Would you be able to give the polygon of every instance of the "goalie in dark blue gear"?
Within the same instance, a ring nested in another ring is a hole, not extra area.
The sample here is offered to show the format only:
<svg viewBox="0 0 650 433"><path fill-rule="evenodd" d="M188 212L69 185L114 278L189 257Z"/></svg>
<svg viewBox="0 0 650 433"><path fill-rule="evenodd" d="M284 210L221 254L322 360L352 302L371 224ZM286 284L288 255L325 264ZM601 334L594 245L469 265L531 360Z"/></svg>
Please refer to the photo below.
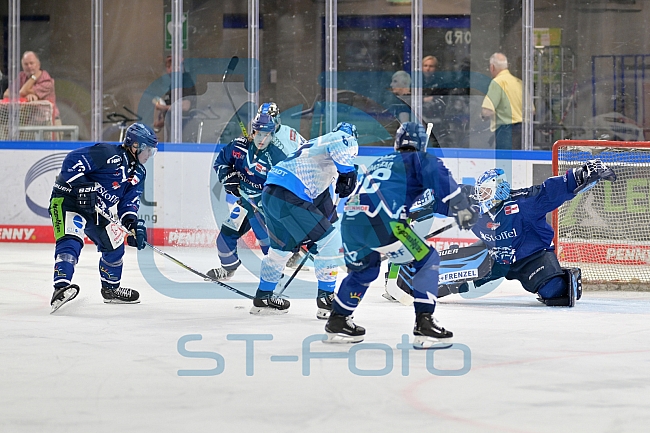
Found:
<svg viewBox="0 0 650 433"><path fill-rule="evenodd" d="M49 210L52 220L55 238L54 293L51 301L52 313L76 297L80 287L71 282L84 242L84 234L94 243L101 254L99 265L101 292L105 303L139 303L139 292L121 286L121 279L124 250L124 237L122 231L112 229L107 220L95 213L95 205L105 210L115 206L122 223L126 228L135 230L135 235L127 238L128 245L142 249L146 240L146 228L143 221L137 218L146 175L144 165L157 151L158 140L152 129L141 123L134 123L126 131L124 142L120 145L101 143L71 151L64 159L61 170L54 183Z"/></svg>
<svg viewBox="0 0 650 433"><path fill-rule="evenodd" d="M415 314L414 337L414 348L428 348L437 344L448 345L453 334L438 324L432 315L436 306L437 284L430 284L438 281L438 267L440 258L436 250L428 245L425 240L411 229L408 222L408 213L415 201L426 191L431 190L435 199L445 204L456 217L463 228L470 228L478 213L471 208L468 198L458 186L440 159L423 151L426 141L426 133L422 125L410 122L401 125L396 134L394 152L377 159L365 170L361 170L360 185L347 200L341 225L344 250L348 274L341 284L332 305L333 311L325 328L329 342L355 343L364 340L365 329L352 323L351 317L370 284L380 274L381 254L385 254L394 263L410 263L413 270L412 281Z"/></svg>
<svg viewBox="0 0 650 433"><path fill-rule="evenodd" d="M583 167L569 170L564 175L548 178L543 184L512 191L502 169L488 170L477 180L473 197L479 204L481 216L472 230L477 237L484 242L494 262L489 276L456 287L452 292L466 292L501 279L518 280L527 291L537 294L539 300L549 306L574 306L576 300L580 299L582 290L580 269L574 268L569 269L561 267L555 254L553 242L554 231L546 221L546 214L591 188L601 180L615 181L616 174L600 160L593 160L586 163Z"/></svg>

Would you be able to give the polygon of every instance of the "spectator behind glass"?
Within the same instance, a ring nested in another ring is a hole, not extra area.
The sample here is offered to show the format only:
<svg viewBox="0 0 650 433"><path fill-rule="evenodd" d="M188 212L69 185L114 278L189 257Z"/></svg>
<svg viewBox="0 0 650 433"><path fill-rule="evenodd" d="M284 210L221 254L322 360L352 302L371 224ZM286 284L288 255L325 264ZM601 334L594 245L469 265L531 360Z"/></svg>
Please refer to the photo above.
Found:
<svg viewBox="0 0 650 433"><path fill-rule="evenodd" d="M166 116L172 104L171 74L172 70L172 56L167 56L165 62L166 72L170 80L169 89L162 97L154 98L153 102L154 106L154 131L159 132L165 125ZM193 105L193 98L185 98L189 96L192 97L196 96L196 90L195 85L189 73L183 71L182 76L182 109L184 121L183 122L183 127ZM168 136L169 126L164 131ZM182 65L180 70L183 70Z"/></svg>
<svg viewBox="0 0 650 433"><path fill-rule="evenodd" d="M20 85L19 96L29 102L44 100L51 102L53 107L53 120L55 125L61 125L59 111L56 102L54 80L47 71L41 69L40 61L37 55L31 51L27 51L23 54L21 62L23 70L19 74L19 81ZM4 98L9 98L9 88L4 93Z"/></svg>
<svg viewBox="0 0 650 433"><path fill-rule="evenodd" d="M410 112L411 110L409 105L410 99L410 95L411 77L406 71L398 71L393 74L390 86L390 92L387 93L384 98L383 105L398 119L400 123L404 123L410 121Z"/></svg>

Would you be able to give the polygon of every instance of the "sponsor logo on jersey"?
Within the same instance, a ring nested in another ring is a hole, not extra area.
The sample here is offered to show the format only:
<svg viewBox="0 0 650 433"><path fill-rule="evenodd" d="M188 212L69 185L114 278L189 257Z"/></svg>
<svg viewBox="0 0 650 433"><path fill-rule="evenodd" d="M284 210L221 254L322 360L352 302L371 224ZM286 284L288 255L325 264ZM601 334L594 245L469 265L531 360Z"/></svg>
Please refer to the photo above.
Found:
<svg viewBox="0 0 650 433"><path fill-rule="evenodd" d="M117 155L116 155L112 157L108 159L107 159L106 163L109 164L119 164L123 161L122 160L121 156Z"/></svg>
<svg viewBox="0 0 650 433"><path fill-rule="evenodd" d="M255 167L255 171L259 172L260 174L265 175L267 174L267 168L262 164L258 162Z"/></svg>
<svg viewBox="0 0 650 433"><path fill-rule="evenodd" d="M112 204L113 205L118 203L119 202L119 198L118 196L114 194L110 194L102 185L97 186L97 191L101 198L106 201Z"/></svg>
<svg viewBox="0 0 650 433"><path fill-rule="evenodd" d="M480 236L484 241L489 242L494 242L514 238L517 236L516 229L513 228L511 231L504 231L495 235L495 234L486 233L480 232Z"/></svg>
<svg viewBox="0 0 650 433"><path fill-rule="evenodd" d="M294 130L290 130L290 134L289 134L291 142L292 141L296 141L296 131Z"/></svg>
<svg viewBox="0 0 650 433"><path fill-rule="evenodd" d="M344 211L347 212L365 212L369 210L369 206L367 205L345 205L344 207Z"/></svg>
<svg viewBox="0 0 650 433"><path fill-rule="evenodd" d="M499 226L500 228L500 223L498 222L488 222L486 225L487 228L492 230L496 230Z"/></svg>
<svg viewBox="0 0 650 433"><path fill-rule="evenodd" d="M514 214L519 212L518 204L514 204L512 205L507 206L503 209L505 210L505 214L508 215Z"/></svg>
<svg viewBox="0 0 650 433"><path fill-rule="evenodd" d="M120 187L120 183L116 181L113 181L112 183L112 187L115 191L115 189L119 189Z"/></svg>
<svg viewBox="0 0 650 433"><path fill-rule="evenodd" d="M439 276L439 284L446 283L446 282L463 280L470 279L474 279L478 278L478 269L470 269L468 270L457 271L441 274Z"/></svg>
<svg viewBox="0 0 650 433"><path fill-rule="evenodd" d="M243 152L237 150L233 150L232 152L232 156L237 159L244 159L244 155Z"/></svg>
<svg viewBox="0 0 650 433"><path fill-rule="evenodd" d="M128 178L127 181L129 183L133 185L137 185L140 181L140 178L135 174L134 174Z"/></svg>

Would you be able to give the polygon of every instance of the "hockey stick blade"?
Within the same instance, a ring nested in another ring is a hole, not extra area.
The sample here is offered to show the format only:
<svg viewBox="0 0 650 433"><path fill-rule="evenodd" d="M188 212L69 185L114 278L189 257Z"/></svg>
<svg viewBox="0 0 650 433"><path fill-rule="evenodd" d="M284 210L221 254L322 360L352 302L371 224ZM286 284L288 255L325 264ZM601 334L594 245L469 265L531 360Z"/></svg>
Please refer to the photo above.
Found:
<svg viewBox="0 0 650 433"><path fill-rule="evenodd" d="M425 239L428 240L438 235L439 234L444 232L454 227L454 223L451 223L438 229L433 232L430 233L425 236Z"/></svg>
<svg viewBox="0 0 650 433"><path fill-rule="evenodd" d="M254 299L254 296L250 295L224 283L213 279L206 275L192 268L175 258L149 243L145 241L145 245L150 248L155 252L165 257L185 269L193 273L198 276L202 277L205 281L209 281L217 284L248 299ZM105 211L96 205L95 208L96 212L118 227L122 231L127 234L135 236L135 234L124 227L118 219L113 215Z"/></svg>

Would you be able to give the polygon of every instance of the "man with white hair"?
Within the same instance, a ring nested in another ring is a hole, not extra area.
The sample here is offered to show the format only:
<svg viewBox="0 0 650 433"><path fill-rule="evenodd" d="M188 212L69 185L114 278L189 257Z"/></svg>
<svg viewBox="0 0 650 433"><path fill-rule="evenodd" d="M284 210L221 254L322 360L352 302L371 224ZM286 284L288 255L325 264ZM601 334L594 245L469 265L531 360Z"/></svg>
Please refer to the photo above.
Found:
<svg viewBox="0 0 650 433"><path fill-rule="evenodd" d="M495 53L490 57L489 64L490 73L493 79L489 86L488 91L482 105L481 117L485 120L490 119L491 123L490 129L495 132L495 149L522 149L522 123L523 119L522 112L522 81L511 74L508 68L508 61L505 55L501 53Z"/></svg>

